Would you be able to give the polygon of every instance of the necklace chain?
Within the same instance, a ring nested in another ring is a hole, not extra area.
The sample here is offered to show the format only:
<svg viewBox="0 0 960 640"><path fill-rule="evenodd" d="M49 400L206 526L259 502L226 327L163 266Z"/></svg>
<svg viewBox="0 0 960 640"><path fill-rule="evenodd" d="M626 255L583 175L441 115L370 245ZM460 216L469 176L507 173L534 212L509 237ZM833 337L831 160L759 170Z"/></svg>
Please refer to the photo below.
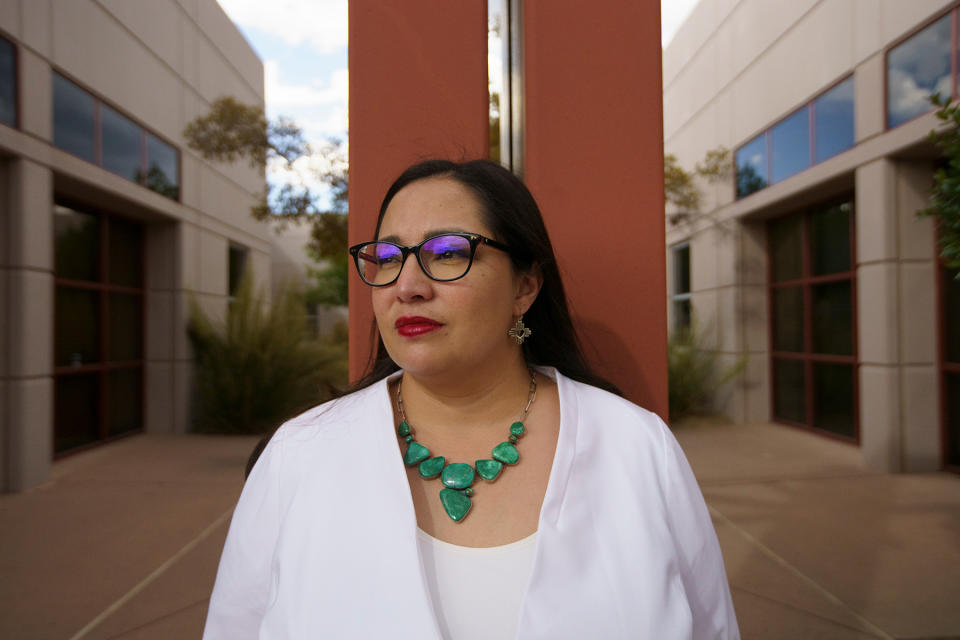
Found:
<svg viewBox="0 0 960 640"><path fill-rule="evenodd" d="M441 502L450 519L460 523L472 506L473 484L476 474L490 483L497 478L505 465L516 465L520 459L516 444L526 431L524 421L536 397L537 385L535 373L529 368L530 382L527 401L518 420L510 425L508 439L494 447L491 454L492 459L478 459L473 466L466 463L447 463L443 456L431 456L429 449L417 441L406 418L402 395L402 377L397 386L396 400L401 421L397 429L398 436L409 444L402 460L408 466L417 465L420 476L425 479L431 479L439 476L445 487L440 492Z"/></svg>

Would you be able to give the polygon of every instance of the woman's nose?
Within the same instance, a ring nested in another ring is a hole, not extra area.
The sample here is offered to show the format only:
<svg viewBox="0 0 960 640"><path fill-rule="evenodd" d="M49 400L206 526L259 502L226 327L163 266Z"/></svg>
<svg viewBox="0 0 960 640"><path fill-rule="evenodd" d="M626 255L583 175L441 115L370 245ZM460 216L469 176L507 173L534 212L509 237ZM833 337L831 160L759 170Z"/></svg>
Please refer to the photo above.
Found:
<svg viewBox="0 0 960 640"><path fill-rule="evenodd" d="M419 298L428 299L432 296L433 281L423 272L415 255L411 252L406 258L395 285L397 298L405 301Z"/></svg>

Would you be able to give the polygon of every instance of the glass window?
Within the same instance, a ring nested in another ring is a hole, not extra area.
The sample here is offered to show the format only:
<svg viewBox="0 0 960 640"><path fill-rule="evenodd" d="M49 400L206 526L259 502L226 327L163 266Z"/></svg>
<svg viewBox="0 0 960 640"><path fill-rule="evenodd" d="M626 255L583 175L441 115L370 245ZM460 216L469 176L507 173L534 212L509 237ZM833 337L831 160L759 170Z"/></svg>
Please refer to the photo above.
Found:
<svg viewBox="0 0 960 640"><path fill-rule="evenodd" d="M111 217L109 229L108 279L110 283L138 288L142 286L143 257L142 226L133 222L126 221Z"/></svg>
<svg viewBox="0 0 960 640"><path fill-rule="evenodd" d="M954 270L941 269L943 304L944 350L943 355L946 362L960 364L960 282L957 278L958 272Z"/></svg>
<svg viewBox="0 0 960 640"><path fill-rule="evenodd" d="M56 277L74 280L94 281L99 279L99 260L100 226L99 217L57 205L54 209L55 259Z"/></svg>
<svg viewBox="0 0 960 640"><path fill-rule="evenodd" d="M776 183L804 170L810 166L810 132L809 109L805 107L795 112L776 125L771 129L771 153L772 157L771 170L771 183Z"/></svg>
<svg viewBox="0 0 960 640"><path fill-rule="evenodd" d="M102 166L108 170L132 181L139 181L142 172L141 151L141 130L139 126L109 107L101 104L101 134Z"/></svg>
<svg viewBox="0 0 960 640"><path fill-rule="evenodd" d="M675 248L674 253L675 291L677 294L690 293L691 289L690 272L690 248L688 244L684 244Z"/></svg>
<svg viewBox="0 0 960 640"><path fill-rule="evenodd" d="M55 365L76 367L100 362L100 331L99 312L100 294L96 291L57 286L55 290Z"/></svg>
<svg viewBox="0 0 960 640"><path fill-rule="evenodd" d="M130 369L123 368L111 371L107 376L111 400L107 407L107 433L112 436L137 430L142 426L142 370L138 368Z"/></svg>
<svg viewBox="0 0 960 640"><path fill-rule="evenodd" d="M815 155L815 162L819 163L853 146L855 141L854 114L854 81L852 76L815 99L813 104Z"/></svg>
<svg viewBox="0 0 960 640"><path fill-rule="evenodd" d="M803 360L790 360L774 359L774 414L776 418L792 422L806 423L805 384L805 366Z"/></svg>
<svg viewBox="0 0 960 640"><path fill-rule="evenodd" d="M854 392L854 369L852 365L815 362L813 366L814 398L814 427L851 438L855 437Z"/></svg>
<svg viewBox="0 0 960 640"><path fill-rule="evenodd" d="M109 348L108 357L110 361L123 362L138 360L142 357L141 340L142 334L141 297L137 295L110 293L108 306Z"/></svg>
<svg viewBox="0 0 960 640"><path fill-rule="evenodd" d="M94 151L94 119L95 101L93 97L59 74L53 73L54 112L54 145L67 152L91 162L95 162Z"/></svg>
<svg viewBox="0 0 960 640"><path fill-rule="evenodd" d="M17 105L16 92L17 85L16 74L16 49L14 44L0 37L0 122L9 126L16 126Z"/></svg>
<svg viewBox="0 0 960 640"><path fill-rule="evenodd" d="M803 236L802 232L803 222L802 216L793 215L774 220L769 225L769 245L773 282L780 282L797 279L802 276L802 248Z"/></svg>
<svg viewBox="0 0 960 640"><path fill-rule="evenodd" d="M854 336L854 273L851 266L850 233L851 203L822 207L770 221L767 226L771 281L769 285L773 380L773 418L856 439L856 364Z"/></svg>
<svg viewBox="0 0 960 640"><path fill-rule="evenodd" d="M851 286L849 280L842 281L819 284L811 287L813 353L841 355L853 355Z"/></svg>
<svg viewBox="0 0 960 640"><path fill-rule="evenodd" d="M811 216L811 266L813 275L824 275L848 271L852 270L850 240L850 203L844 203L837 206L815 211Z"/></svg>
<svg viewBox="0 0 960 640"><path fill-rule="evenodd" d="M803 294L802 287L792 287L773 289L773 345L774 351L800 352L804 351L803 310Z"/></svg>
<svg viewBox="0 0 960 640"><path fill-rule="evenodd" d="M888 128L892 128L932 109L927 97L936 92L948 98L953 94L953 80L951 76L951 21L952 12L921 31L906 41L889 51L887 58L887 92Z"/></svg>
<svg viewBox="0 0 960 640"><path fill-rule="evenodd" d="M58 204L54 208L55 262L54 373L56 389L54 449L59 453L120 433L142 428L143 289L143 227L135 222L100 213L86 213ZM112 363L127 363L120 370Z"/></svg>
<svg viewBox="0 0 960 640"><path fill-rule="evenodd" d="M691 306L690 249L689 244L684 244L673 248L674 276L674 294L673 298L674 324L674 329L688 329L691 325L691 317L692 311Z"/></svg>
<svg viewBox="0 0 960 640"><path fill-rule="evenodd" d="M736 151L736 165L737 197L742 198L767 186L766 147L766 134L761 134Z"/></svg>
<svg viewBox="0 0 960 640"><path fill-rule="evenodd" d="M179 156L177 150L151 134L147 133L147 170L145 183L148 188L169 198L176 200L179 196L178 182L179 178Z"/></svg>
<svg viewBox="0 0 960 640"><path fill-rule="evenodd" d="M247 253L247 249L230 244L228 254L228 270L229 268L228 294L231 298L236 295L243 277L246 269Z"/></svg>
<svg viewBox="0 0 960 640"><path fill-rule="evenodd" d="M946 422L947 434L946 461L949 466L960 467L960 374L945 374L944 385L944 390L946 398Z"/></svg>
<svg viewBox="0 0 960 640"><path fill-rule="evenodd" d="M55 381L55 426L54 447L56 452L62 452L92 443L99 439L99 415L100 375L95 373L79 375L75 374L57 377Z"/></svg>

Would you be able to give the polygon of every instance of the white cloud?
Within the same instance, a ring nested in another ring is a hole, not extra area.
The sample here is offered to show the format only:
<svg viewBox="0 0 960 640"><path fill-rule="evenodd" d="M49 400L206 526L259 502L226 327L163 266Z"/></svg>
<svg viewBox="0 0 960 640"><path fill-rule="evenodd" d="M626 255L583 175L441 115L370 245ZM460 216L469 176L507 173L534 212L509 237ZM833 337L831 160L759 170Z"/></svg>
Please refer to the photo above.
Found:
<svg viewBox="0 0 960 640"><path fill-rule="evenodd" d="M315 79L309 84L284 83L278 63L274 60L269 60L264 63L264 74L266 101L271 108L280 112L286 108L318 107L329 105L344 105L348 104L349 74L347 68L337 69L331 74L326 84L320 79Z"/></svg>
<svg viewBox="0 0 960 640"><path fill-rule="evenodd" d="M244 27L253 28L281 39L292 47L306 43L321 54L335 53L347 47L348 32L347 11L347 0L272 0L268 2L261 0L217 0L223 9L234 22Z"/></svg>
<svg viewBox="0 0 960 640"><path fill-rule="evenodd" d="M349 74L346 68L336 70L326 79L317 78L308 83L295 83L285 82L282 70L276 61L268 60L264 64L266 101L270 117L286 116L292 118L304 132L308 140L320 140L332 137L345 139L348 128L348 102Z"/></svg>

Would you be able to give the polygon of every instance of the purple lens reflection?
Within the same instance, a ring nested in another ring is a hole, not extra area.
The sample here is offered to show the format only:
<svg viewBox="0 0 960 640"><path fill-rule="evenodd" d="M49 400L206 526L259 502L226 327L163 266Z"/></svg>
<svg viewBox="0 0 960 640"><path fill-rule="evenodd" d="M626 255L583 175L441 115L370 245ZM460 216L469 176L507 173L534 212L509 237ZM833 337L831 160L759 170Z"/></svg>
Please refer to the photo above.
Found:
<svg viewBox="0 0 960 640"><path fill-rule="evenodd" d="M464 237L452 235L434 237L425 242L420 253L420 258L424 268L432 277L443 280L452 279L462 276L469 266L472 252L470 241Z"/></svg>

